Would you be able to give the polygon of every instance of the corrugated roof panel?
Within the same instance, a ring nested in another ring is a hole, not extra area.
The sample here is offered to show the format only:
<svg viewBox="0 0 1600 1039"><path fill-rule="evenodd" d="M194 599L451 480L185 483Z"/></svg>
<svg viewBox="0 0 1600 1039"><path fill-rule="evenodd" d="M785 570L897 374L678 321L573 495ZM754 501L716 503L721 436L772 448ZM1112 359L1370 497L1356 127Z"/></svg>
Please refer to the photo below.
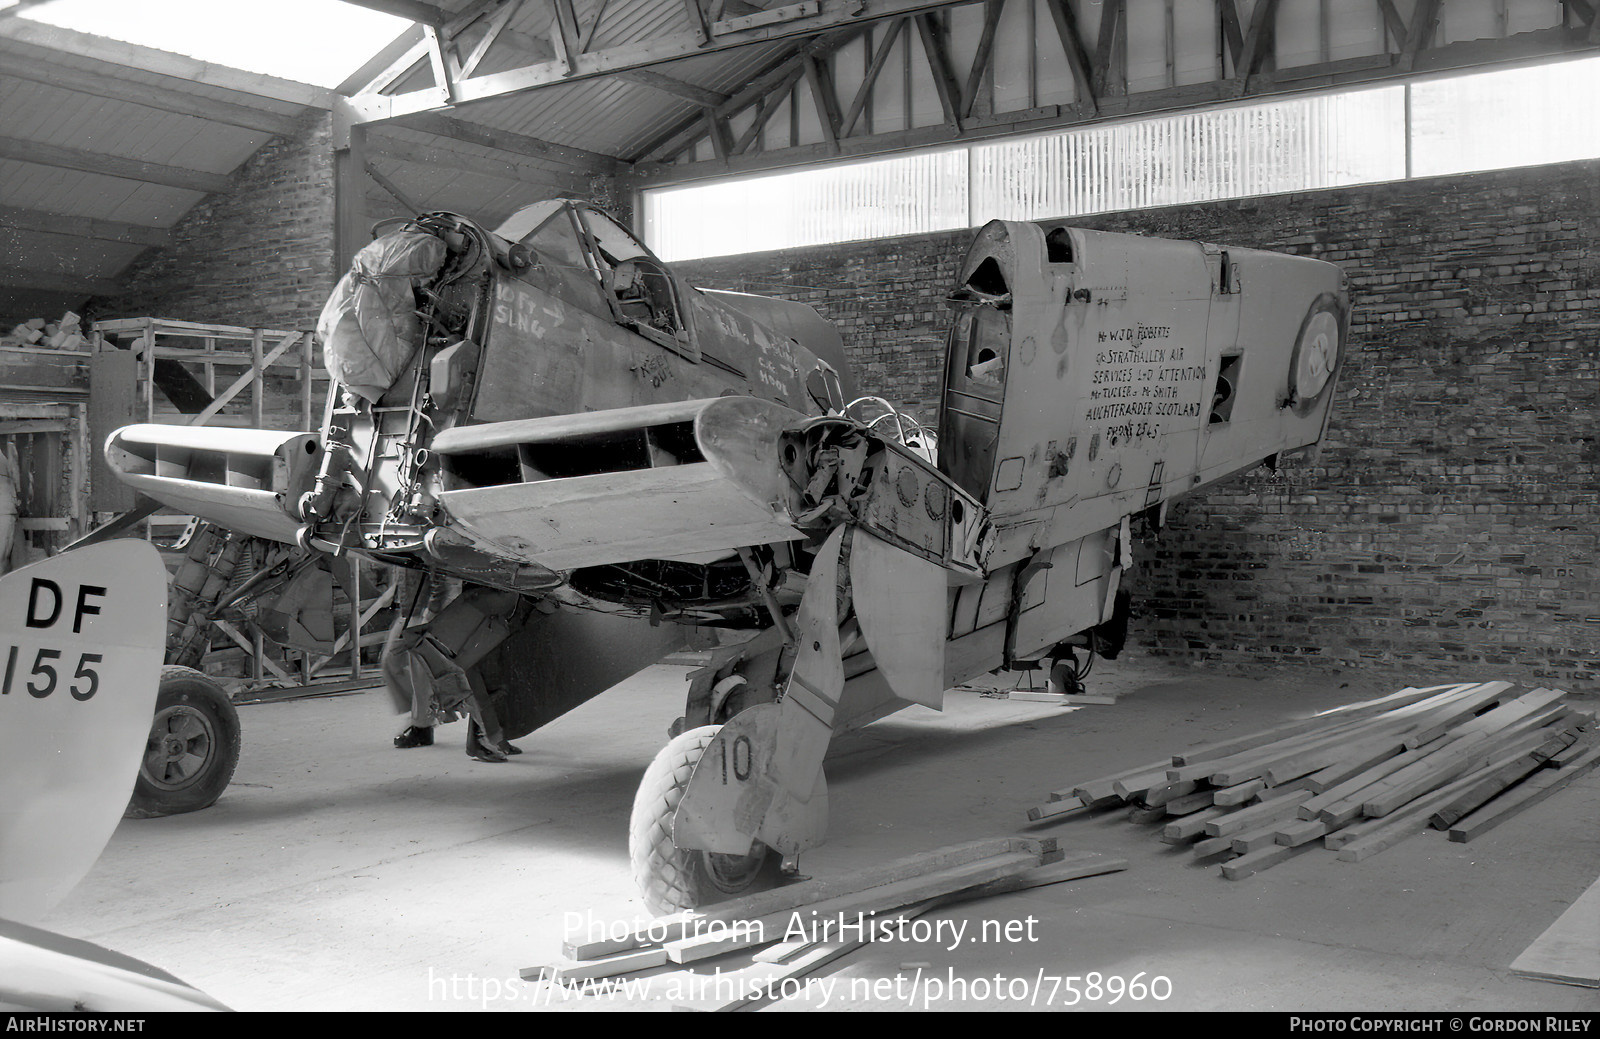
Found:
<svg viewBox="0 0 1600 1039"><path fill-rule="evenodd" d="M270 139L270 134L205 121L199 118L156 110L135 104L105 99L25 81L0 78L0 136L8 137L212 173L229 173Z"/></svg>
<svg viewBox="0 0 1600 1039"><path fill-rule="evenodd" d="M45 234L0 227L0 251L6 266L22 267L42 273L61 273L84 277L113 277L122 272L145 247L140 245L93 240L64 235Z"/></svg>
<svg viewBox="0 0 1600 1039"><path fill-rule="evenodd" d="M0 197L7 206L75 216L88 216L167 228L204 197L203 193L158 185L141 184L119 178L0 160Z"/></svg>

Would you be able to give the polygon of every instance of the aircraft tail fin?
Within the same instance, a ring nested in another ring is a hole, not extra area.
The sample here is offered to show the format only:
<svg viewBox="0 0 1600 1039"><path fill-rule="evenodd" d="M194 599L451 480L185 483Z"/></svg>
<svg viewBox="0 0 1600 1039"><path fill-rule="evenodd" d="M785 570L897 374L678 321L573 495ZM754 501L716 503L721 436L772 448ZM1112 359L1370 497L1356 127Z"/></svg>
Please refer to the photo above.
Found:
<svg viewBox="0 0 1600 1039"><path fill-rule="evenodd" d="M0 577L0 788L7 794L0 804L0 916L29 921L41 917L89 871L123 815L146 749L164 656L167 573L155 548L142 541L118 540L53 557Z"/></svg>

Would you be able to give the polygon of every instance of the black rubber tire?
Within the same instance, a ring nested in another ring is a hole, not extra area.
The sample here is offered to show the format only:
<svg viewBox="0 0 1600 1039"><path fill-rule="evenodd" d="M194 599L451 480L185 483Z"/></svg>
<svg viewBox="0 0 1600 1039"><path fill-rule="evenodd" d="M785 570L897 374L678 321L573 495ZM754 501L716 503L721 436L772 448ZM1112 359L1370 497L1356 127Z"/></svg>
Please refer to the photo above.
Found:
<svg viewBox="0 0 1600 1039"><path fill-rule="evenodd" d="M238 713L224 689L196 669L169 664L162 669L155 713L146 753L129 803L123 815L128 818L152 818L198 811L215 803L230 783L240 755L241 735ZM160 742L171 736L170 723L176 717L191 734L185 741L200 761L158 775L152 757Z"/></svg>
<svg viewBox="0 0 1600 1039"><path fill-rule="evenodd" d="M1082 684L1078 681L1073 663L1067 660L1054 661L1049 673L1048 691L1052 693L1074 695L1084 692Z"/></svg>
<svg viewBox="0 0 1600 1039"><path fill-rule="evenodd" d="M635 880L643 899L653 912L664 914L703 907L776 885L781 865L779 855L757 842L748 856L721 855L677 848L671 837L674 815L697 763L721 726L713 725L690 729L673 738L654 758L641 781L633 804L629 832L629 853Z"/></svg>

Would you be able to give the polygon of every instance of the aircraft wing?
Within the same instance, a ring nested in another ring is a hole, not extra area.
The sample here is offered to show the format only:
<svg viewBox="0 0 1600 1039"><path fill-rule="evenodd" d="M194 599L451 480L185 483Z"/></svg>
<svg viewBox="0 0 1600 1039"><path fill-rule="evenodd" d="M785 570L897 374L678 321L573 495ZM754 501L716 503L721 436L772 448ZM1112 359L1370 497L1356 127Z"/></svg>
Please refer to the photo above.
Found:
<svg viewBox="0 0 1600 1039"><path fill-rule="evenodd" d="M558 571L644 559L711 559L743 546L801 538L784 509L788 498L777 456L783 429L806 419L786 407L750 397L726 397L459 427L439 433L430 448L448 466L475 457L514 449L523 461L521 481L442 491L439 497L455 531L465 534L486 550Z"/></svg>
<svg viewBox="0 0 1600 1039"><path fill-rule="evenodd" d="M141 424L120 428L108 438L105 449L107 463L119 479L153 499L182 512L199 516L231 530L293 545L299 524L290 511L312 484L323 452L319 437L312 433L161 424Z"/></svg>

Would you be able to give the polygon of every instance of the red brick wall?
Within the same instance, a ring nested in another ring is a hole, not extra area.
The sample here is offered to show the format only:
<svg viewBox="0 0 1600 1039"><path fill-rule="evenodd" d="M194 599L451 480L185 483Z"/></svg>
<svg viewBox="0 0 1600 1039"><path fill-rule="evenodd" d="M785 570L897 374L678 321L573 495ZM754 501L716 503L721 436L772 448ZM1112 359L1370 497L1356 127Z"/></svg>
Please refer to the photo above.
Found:
<svg viewBox="0 0 1600 1039"><path fill-rule="evenodd" d="M1587 162L1084 218L1085 226L1302 253L1341 263L1349 273L1355 310L1351 344L1329 435L1319 458L1290 461L1278 474L1258 469L1203 497L1177 503L1164 536L1145 545L1133 585L1139 600L1134 637L1145 650L1223 664L1299 661L1408 673L1492 677L1592 689L1600 672L1600 604L1594 587L1600 488L1596 438L1600 423L1600 162ZM942 298L970 231L699 261L683 265L698 284L805 299L842 327L862 386L934 416L945 313Z"/></svg>
<svg viewBox="0 0 1600 1039"><path fill-rule="evenodd" d="M95 318L154 316L180 320L293 330L312 327L335 280L333 242L333 182L330 116L325 112L309 112L295 134L272 139L233 175L233 190L205 198L174 227L174 245L144 256L130 273L125 293L97 300L91 306Z"/></svg>

